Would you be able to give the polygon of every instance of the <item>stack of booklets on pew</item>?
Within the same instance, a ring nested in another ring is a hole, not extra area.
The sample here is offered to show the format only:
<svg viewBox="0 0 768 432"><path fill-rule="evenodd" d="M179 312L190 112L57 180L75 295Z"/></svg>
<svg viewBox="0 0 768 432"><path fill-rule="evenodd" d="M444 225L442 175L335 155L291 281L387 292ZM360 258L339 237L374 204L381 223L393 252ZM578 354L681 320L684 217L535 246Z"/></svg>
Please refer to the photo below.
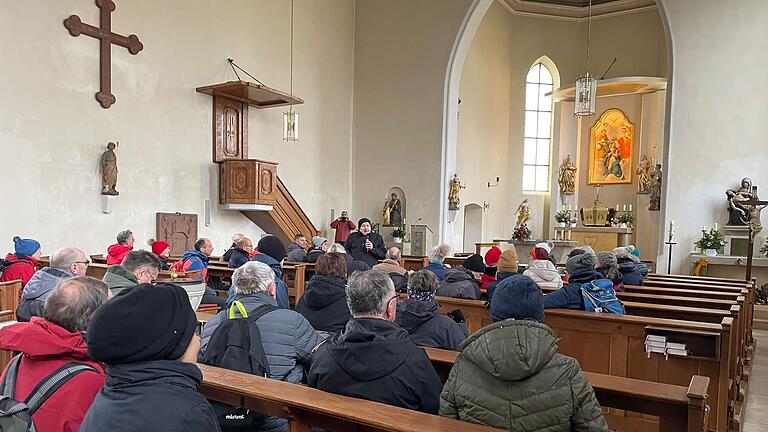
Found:
<svg viewBox="0 0 768 432"><path fill-rule="evenodd" d="M669 355L678 356L687 356L690 354L685 343L680 343L667 341L666 336L648 334L646 338L645 345L647 356L650 357L652 353L656 353L663 354L667 359Z"/></svg>

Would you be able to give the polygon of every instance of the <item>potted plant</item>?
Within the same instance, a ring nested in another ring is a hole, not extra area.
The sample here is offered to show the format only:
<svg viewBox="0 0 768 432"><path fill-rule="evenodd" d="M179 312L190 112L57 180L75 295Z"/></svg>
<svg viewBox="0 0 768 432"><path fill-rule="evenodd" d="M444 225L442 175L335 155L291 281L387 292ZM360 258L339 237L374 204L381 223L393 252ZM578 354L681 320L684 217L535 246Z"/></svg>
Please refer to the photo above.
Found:
<svg viewBox="0 0 768 432"><path fill-rule="evenodd" d="M395 243L402 243L403 239L406 235L406 231L404 225L399 225L401 226L397 226L392 230L391 235Z"/></svg>
<svg viewBox="0 0 768 432"><path fill-rule="evenodd" d="M531 231L524 222L523 224L517 227L514 231L512 236L513 240L519 241L521 245L525 245L525 241L531 239Z"/></svg>
<svg viewBox="0 0 768 432"><path fill-rule="evenodd" d="M633 214L631 213L625 213L620 215L617 219L619 223L619 227L622 228L626 228L630 226L635 222L635 218Z"/></svg>
<svg viewBox="0 0 768 432"><path fill-rule="evenodd" d="M555 214L554 218L556 222L557 222L559 227L566 227L566 224L570 223L571 219L569 210L560 210Z"/></svg>
<svg viewBox="0 0 768 432"><path fill-rule="evenodd" d="M702 250L706 256L716 256L718 250L722 248L726 243L722 234L718 231L714 229L710 229L709 231L702 229L702 236L695 246Z"/></svg>
<svg viewBox="0 0 768 432"><path fill-rule="evenodd" d="M573 228L577 227L577 220L576 213L574 212L571 220L570 221L570 227Z"/></svg>

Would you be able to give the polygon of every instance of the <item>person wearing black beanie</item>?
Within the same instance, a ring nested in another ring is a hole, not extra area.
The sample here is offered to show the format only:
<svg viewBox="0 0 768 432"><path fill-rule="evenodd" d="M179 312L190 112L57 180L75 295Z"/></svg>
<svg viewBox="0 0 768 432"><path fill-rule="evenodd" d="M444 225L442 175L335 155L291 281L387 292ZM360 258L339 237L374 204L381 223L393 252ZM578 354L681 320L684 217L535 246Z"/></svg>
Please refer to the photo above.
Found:
<svg viewBox="0 0 768 432"><path fill-rule="evenodd" d="M267 255L280 262L287 256L287 254L285 246L279 238L273 235L266 235L260 239L257 245L257 251Z"/></svg>
<svg viewBox="0 0 768 432"><path fill-rule="evenodd" d="M142 432L150 430L220 431L217 418L209 403L198 391L202 378L202 373L195 364L200 347L200 338L195 333L197 320L185 290L175 285L167 284L140 284L132 288L122 291L95 312L86 333L87 351L92 358L107 365L107 380L88 411L79 430L83 432Z"/></svg>
<svg viewBox="0 0 768 432"><path fill-rule="evenodd" d="M348 254L352 256L354 260L364 261L371 267L377 264L386 257L386 251L383 239L378 233L372 232L372 224L368 218L361 218L358 222L358 231L351 233L348 238L344 246Z"/></svg>
<svg viewBox="0 0 768 432"><path fill-rule="evenodd" d="M285 309L290 309L289 297L288 295L287 286L283 280L283 272L281 262L286 258L287 254L285 246L279 238L273 235L266 235L260 239L257 245L257 252L250 260L263 263L269 266L273 270L277 287L276 295L278 307ZM234 285L229 288L227 304L230 304L235 295Z"/></svg>

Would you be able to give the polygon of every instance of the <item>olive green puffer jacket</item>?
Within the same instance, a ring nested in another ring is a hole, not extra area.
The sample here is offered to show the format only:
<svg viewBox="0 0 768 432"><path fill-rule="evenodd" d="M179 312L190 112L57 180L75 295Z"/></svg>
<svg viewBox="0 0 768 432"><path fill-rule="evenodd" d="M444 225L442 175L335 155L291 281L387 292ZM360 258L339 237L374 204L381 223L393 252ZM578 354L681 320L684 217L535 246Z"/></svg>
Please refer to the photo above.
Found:
<svg viewBox="0 0 768 432"><path fill-rule="evenodd" d="M582 373L579 363L575 359L556 353L556 335L548 326L534 321L505 320L486 327L473 334L460 345L461 352L454 365L442 392L439 415L513 431L609 431L592 388Z"/></svg>

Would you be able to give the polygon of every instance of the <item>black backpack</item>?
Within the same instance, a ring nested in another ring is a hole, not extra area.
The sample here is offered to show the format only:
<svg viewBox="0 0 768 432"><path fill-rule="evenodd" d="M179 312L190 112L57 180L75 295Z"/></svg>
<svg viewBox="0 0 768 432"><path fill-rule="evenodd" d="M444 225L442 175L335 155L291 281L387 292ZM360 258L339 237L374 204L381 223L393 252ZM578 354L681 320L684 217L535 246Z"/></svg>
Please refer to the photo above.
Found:
<svg viewBox="0 0 768 432"><path fill-rule="evenodd" d="M98 372L94 367L84 364L75 362L66 364L53 372L37 384L25 401L20 402L15 399L15 390L19 366L23 354L19 354L13 358L0 386L2 393L0 397L0 432L36 432L32 419L33 414L61 387L81 372L89 371Z"/></svg>
<svg viewBox="0 0 768 432"><path fill-rule="evenodd" d="M231 370L260 376L269 377L270 373L269 365L263 347L260 333L257 327L251 325L251 321L255 322L264 315L280 308L270 305L264 305L254 310L249 315L239 301L234 301L229 309L228 318L221 322L212 335L202 359L202 363ZM253 426L264 420L267 416L239 407L235 407L215 402L211 403L217 415L222 431L250 430ZM240 312L240 317L236 316L236 311ZM241 397L241 407L244 402Z"/></svg>

